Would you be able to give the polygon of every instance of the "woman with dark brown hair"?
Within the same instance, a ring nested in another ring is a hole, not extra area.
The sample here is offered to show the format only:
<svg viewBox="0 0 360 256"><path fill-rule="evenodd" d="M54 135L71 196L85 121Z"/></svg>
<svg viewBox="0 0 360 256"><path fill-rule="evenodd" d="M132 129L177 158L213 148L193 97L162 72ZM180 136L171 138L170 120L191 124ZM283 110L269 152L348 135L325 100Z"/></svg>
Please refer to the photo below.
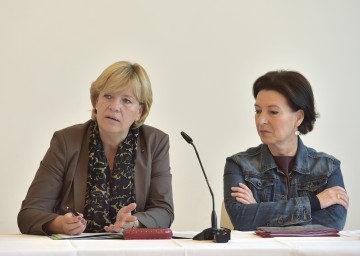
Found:
<svg viewBox="0 0 360 256"><path fill-rule="evenodd" d="M340 161L331 155L317 151L304 145L300 137L313 130L314 124L318 115L315 110L315 102L311 86L307 79L298 72L290 71L272 71L258 78L253 85L253 95L255 99L255 121L258 134L262 142L259 146L251 148L227 158L224 173L224 198L226 209L235 229L240 230L253 230L261 226L283 226L313 224L318 224L339 229L343 229L346 219L349 198L346 192L340 167Z"/></svg>

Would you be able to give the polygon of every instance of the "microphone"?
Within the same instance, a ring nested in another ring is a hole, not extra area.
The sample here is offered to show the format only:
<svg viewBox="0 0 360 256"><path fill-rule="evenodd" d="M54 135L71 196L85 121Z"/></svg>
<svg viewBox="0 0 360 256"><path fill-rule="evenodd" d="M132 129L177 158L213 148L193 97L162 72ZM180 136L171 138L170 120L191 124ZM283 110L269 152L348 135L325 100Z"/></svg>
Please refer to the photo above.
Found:
<svg viewBox="0 0 360 256"><path fill-rule="evenodd" d="M208 228L204 230L200 233L194 236L193 240L214 240L217 242L222 243L227 242L230 238L230 232L232 232L228 229L217 229L217 217L215 209L215 201L213 192L207 178L207 176L203 167L200 157L191 137L186 134L185 132L181 131L181 134L185 141L192 145L194 149L200 165L207 184L212 198L212 205L211 224L211 228Z"/></svg>
<svg viewBox="0 0 360 256"><path fill-rule="evenodd" d="M200 158L197 150L194 144L193 145L193 140L184 132L182 130L181 134L184 139L190 144L192 145L195 151L199 162L204 176L211 194L212 198L212 204L213 210L212 208L211 223L211 227L215 229L217 228L217 216L215 210L215 206L214 195L210 185L208 181L207 176L205 172Z"/></svg>

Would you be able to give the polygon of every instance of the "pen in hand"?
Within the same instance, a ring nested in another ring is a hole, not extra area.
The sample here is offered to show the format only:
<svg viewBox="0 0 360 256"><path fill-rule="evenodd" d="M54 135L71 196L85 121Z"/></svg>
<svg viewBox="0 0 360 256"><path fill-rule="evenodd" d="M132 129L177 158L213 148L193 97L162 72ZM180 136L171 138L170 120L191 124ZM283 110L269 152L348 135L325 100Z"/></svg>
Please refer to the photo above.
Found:
<svg viewBox="0 0 360 256"><path fill-rule="evenodd" d="M78 214L75 210L68 206L65 207L67 211L71 212L74 216L79 216L79 212Z"/></svg>
<svg viewBox="0 0 360 256"><path fill-rule="evenodd" d="M70 207L69 206L65 206L65 208L67 211L72 213L74 217L80 216L80 214ZM87 221L81 216L80 220L83 226L84 224L85 228L87 224Z"/></svg>

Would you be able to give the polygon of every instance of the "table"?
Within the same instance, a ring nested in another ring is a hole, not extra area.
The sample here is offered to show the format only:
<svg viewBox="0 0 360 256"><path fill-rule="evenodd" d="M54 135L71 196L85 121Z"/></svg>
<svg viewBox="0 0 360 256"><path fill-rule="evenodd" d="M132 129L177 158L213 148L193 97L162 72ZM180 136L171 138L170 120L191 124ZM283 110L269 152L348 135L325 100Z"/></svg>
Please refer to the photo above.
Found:
<svg viewBox="0 0 360 256"><path fill-rule="evenodd" d="M117 240L112 239L104 240L53 240L45 236L39 236L18 234L8 235L0 235L0 255L33 255L39 256L43 255L72 256L82 256L127 255L125 256L135 255L150 256L154 255L175 256L223 256L234 255L238 256L243 255L250 256L255 255L278 256L290 256L309 255L316 256L333 255L340 256L360 255L360 230L356 231L342 231L340 237L302 237L262 238L255 235L254 232L248 232L232 231L231 236L231 240L227 243L215 243L211 241L196 241L189 239L147 240Z"/></svg>

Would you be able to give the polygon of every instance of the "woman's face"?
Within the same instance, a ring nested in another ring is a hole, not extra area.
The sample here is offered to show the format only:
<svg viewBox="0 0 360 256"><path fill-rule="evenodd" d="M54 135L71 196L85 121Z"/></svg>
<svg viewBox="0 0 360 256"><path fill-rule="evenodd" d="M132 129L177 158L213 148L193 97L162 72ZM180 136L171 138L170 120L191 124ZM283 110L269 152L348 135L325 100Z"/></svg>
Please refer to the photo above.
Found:
<svg viewBox="0 0 360 256"><path fill-rule="evenodd" d="M303 110L293 111L289 106L285 97L281 94L273 90L261 90L256 97L255 108L255 118L257 130L262 142L269 145L269 147L280 148L295 146L292 144L297 143L295 132L297 128L301 123L303 119Z"/></svg>
<svg viewBox="0 0 360 256"><path fill-rule="evenodd" d="M131 87L128 87L123 90L118 92L114 92L108 93L101 92L98 97L96 105L97 113L97 120L99 127L101 133L106 133L114 135L118 134L123 139L127 136L129 129L134 122L140 119L142 112L142 106L136 98Z"/></svg>

